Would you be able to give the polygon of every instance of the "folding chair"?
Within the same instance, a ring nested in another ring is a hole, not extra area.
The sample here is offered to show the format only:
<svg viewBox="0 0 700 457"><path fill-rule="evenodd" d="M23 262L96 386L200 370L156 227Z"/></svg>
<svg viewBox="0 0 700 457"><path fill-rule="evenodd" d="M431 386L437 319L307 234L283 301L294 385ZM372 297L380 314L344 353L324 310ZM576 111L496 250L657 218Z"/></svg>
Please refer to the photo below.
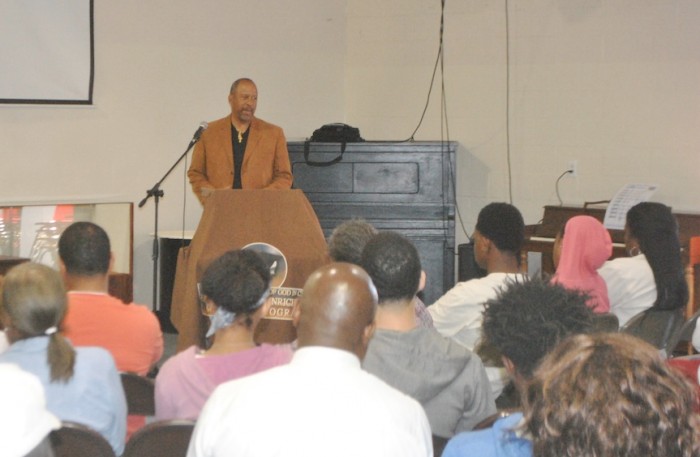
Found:
<svg viewBox="0 0 700 457"><path fill-rule="evenodd" d="M155 405L154 382L150 379L134 373L122 372L121 377L122 384L127 402L128 415L134 415L151 416L155 415Z"/></svg>
<svg viewBox="0 0 700 457"><path fill-rule="evenodd" d="M622 331L641 338L660 350L666 352L667 348L672 337L682 327L684 320L684 309L680 308L675 310L658 310L654 308L650 308L634 316L621 330Z"/></svg>
<svg viewBox="0 0 700 457"><path fill-rule="evenodd" d="M179 420L167 420L150 423L135 433L127 443L122 457L156 457L160 456L179 457L186 457L190 439L195 425L195 421Z"/></svg>
<svg viewBox="0 0 700 457"><path fill-rule="evenodd" d="M117 457L110 444L103 436L93 429L85 425L68 421L63 421L61 428L50 433L50 439L54 451L55 457Z"/></svg>
<svg viewBox="0 0 700 457"><path fill-rule="evenodd" d="M690 343L699 317L700 317L700 310L694 314L682 325L680 329L671 336L667 345L666 350L668 357L673 357L673 353L678 345L683 342Z"/></svg>

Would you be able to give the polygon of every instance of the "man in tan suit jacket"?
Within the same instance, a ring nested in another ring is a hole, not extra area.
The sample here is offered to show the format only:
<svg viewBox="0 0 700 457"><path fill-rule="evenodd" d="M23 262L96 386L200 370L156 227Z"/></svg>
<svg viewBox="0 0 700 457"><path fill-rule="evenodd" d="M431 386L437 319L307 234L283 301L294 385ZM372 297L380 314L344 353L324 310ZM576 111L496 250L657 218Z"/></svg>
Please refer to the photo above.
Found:
<svg viewBox="0 0 700 457"><path fill-rule="evenodd" d="M214 190L235 188L250 189L290 189L292 182L292 177L285 135L281 128L254 117L257 104L257 89L253 80L242 78L233 83L228 99L231 109L231 115L221 119L211 122L195 147L191 165L188 172L189 180L195 193L202 204Z"/></svg>

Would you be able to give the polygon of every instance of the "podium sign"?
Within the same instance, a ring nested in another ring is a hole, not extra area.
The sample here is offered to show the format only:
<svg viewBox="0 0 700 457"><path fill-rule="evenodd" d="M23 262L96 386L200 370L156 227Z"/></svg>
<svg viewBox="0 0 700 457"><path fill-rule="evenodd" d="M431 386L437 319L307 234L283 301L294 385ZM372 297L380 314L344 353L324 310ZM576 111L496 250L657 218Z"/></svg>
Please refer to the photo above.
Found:
<svg viewBox="0 0 700 457"><path fill-rule="evenodd" d="M297 305L302 293L302 289L296 288L272 288L270 296L268 299L269 305L269 309L266 316L268 319L283 320L292 320L292 313Z"/></svg>

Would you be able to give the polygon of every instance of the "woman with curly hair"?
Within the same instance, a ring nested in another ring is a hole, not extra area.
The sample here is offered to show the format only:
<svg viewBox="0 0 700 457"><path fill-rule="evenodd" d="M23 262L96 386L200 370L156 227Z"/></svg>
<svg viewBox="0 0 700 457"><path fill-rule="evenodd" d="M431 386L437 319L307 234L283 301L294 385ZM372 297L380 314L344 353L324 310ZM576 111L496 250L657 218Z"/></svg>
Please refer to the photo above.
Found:
<svg viewBox="0 0 700 457"><path fill-rule="evenodd" d="M533 437L533 455L541 457L572 457L649 456L684 457L700 456L700 417L692 410L697 401L695 389L684 376L668 366L653 347L631 335L620 333L577 335L566 339L543 360L527 390L525 422L523 428Z"/></svg>

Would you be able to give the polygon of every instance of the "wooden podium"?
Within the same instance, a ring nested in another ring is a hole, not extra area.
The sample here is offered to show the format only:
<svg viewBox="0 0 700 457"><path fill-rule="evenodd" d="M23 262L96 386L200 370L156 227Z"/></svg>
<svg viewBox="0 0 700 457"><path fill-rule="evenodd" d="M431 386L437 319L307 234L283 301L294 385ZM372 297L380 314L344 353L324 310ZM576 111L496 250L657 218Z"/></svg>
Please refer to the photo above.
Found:
<svg viewBox="0 0 700 457"><path fill-rule="evenodd" d="M209 322L200 312L197 293L197 284L209 263L227 251L257 242L268 243L279 249L287 259L288 265L287 277L282 286L302 288L309 275L315 270L329 261L325 239L314 210L301 190L217 190L207 199L202 217L190 245L179 251L173 293L171 319L178 332L177 350L181 351L194 344L200 345ZM290 320L275 320L266 318L261 320L256 333L256 341L278 343L291 342L296 336Z"/></svg>

